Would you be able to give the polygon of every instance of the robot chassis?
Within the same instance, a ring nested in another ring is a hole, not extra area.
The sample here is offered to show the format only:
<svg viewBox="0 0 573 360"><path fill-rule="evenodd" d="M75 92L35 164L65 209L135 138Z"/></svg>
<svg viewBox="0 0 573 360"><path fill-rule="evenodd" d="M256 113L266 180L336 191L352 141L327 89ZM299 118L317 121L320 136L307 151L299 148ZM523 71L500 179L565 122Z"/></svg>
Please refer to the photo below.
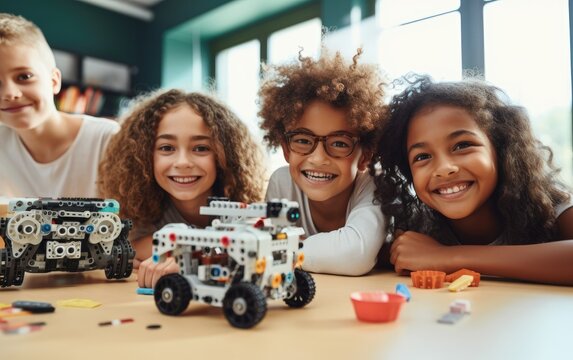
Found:
<svg viewBox="0 0 573 360"><path fill-rule="evenodd" d="M135 253L128 240L128 235L132 221L119 219L119 203L112 199L74 198L9 198L7 212L0 217L0 235L4 241L6 247L0 250L0 287L23 284L24 272L37 273L45 273L53 271L78 272L97 269L105 269L105 274L108 279L122 279L131 275Z"/></svg>
<svg viewBox="0 0 573 360"><path fill-rule="evenodd" d="M199 229L183 224L169 224L153 234L153 260L157 263L173 256L180 268L180 273L165 275L158 280L154 290L155 303L160 312L169 315L178 315L186 309L191 300L223 308L224 315L231 325L240 328L251 328L262 320L267 310L267 299L282 299L289 307L300 308L311 302L315 294L315 284L311 275L300 268L304 259L299 240L304 230L293 225L300 217L298 203L286 200L248 204L217 199L210 201L209 206L200 207L200 214L220 217L212 221L212 225L204 229Z"/></svg>

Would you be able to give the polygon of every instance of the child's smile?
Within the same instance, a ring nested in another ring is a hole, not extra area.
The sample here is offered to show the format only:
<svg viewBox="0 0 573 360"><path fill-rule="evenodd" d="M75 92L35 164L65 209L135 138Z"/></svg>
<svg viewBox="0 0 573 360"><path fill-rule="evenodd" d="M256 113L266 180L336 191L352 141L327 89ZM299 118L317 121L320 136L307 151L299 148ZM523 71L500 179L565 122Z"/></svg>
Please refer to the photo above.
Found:
<svg viewBox="0 0 573 360"><path fill-rule="evenodd" d="M337 175L330 173L316 171L308 170L303 170L302 173L309 181L318 183L322 183L331 181L337 177Z"/></svg>

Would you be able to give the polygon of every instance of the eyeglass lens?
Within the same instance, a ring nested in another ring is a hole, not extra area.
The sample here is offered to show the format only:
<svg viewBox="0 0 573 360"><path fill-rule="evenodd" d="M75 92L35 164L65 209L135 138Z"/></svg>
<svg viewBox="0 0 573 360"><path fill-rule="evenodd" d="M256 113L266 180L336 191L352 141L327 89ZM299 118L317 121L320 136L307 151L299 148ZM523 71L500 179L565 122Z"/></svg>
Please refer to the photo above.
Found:
<svg viewBox="0 0 573 360"><path fill-rule="evenodd" d="M329 135L324 138L325 149L327 154L333 157L347 157L354 151L355 141L352 137L343 135ZM316 149L317 143L321 141L320 137L314 135L301 133L290 134L290 139L289 143L291 151L305 155L312 153Z"/></svg>

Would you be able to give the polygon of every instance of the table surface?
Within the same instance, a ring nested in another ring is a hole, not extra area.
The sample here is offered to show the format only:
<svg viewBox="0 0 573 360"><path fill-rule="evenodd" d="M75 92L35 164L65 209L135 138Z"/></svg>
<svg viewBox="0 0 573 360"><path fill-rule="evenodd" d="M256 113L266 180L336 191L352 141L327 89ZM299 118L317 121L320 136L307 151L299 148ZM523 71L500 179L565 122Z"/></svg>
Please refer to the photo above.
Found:
<svg viewBox="0 0 573 360"><path fill-rule="evenodd" d="M390 323L364 323L356 320L348 294L358 290L379 290L393 292L397 283L411 284L409 279L390 272L380 272L362 277L348 277L314 274L317 287L315 299L304 309L290 309L281 301L270 300L265 318L254 328L247 330L230 327L219 308L192 302L186 312L175 317L160 314L151 296L137 295L136 274L127 280L106 280L101 270L81 273L26 274L23 286L0 289L0 303L10 303L16 300L46 301L55 304L59 300L78 298L102 302L101 306L91 309L56 306L56 312L49 314L39 314L8 319L12 322L47 322L41 331L18 335L0 334L0 358L5 359L144 359L176 357L186 359L254 359L258 358L386 359L571 359L573 335L573 288L494 280L482 280L479 287L456 293L448 292L446 288L429 290L410 287L412 299L403 306L397 321ZM472 305L472 313L453 325L437 323L437 319L448 312L450 303L456 299L468 299ZM133 317L134 322L115 326L99 327L100 322ZM151 324L162 324L160 329L150 330L145 327Z"/></svg>

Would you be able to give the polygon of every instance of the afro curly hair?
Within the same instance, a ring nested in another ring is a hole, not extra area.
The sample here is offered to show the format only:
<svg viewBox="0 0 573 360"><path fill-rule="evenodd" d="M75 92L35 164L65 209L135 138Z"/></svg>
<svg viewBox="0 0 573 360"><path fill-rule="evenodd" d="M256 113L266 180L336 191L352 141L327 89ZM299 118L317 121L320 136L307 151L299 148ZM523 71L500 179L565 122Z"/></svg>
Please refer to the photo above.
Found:
<svg viewBox="0 0 573 360"><path fill-rule="evenodd" d="M306 108L311 102L320 101L347 112L347 119L351 128L356 130L360 138L360 144L367 150L373 149L375 132L382 124L385 117L384 93L385 78L376 64L359 64L358 60L362 53L362 49L358 49L350 64L345 61L339 51L333 54L324 47L318 60L302 56L302 49L296 62L279 65L264 65L264 74L259 94L261 108L258 114L262 119L260 126L266 133L264 139L270 148L277 148L284 140L284 135L287 129L295 127L296 122L301 118Z"/></svg>

